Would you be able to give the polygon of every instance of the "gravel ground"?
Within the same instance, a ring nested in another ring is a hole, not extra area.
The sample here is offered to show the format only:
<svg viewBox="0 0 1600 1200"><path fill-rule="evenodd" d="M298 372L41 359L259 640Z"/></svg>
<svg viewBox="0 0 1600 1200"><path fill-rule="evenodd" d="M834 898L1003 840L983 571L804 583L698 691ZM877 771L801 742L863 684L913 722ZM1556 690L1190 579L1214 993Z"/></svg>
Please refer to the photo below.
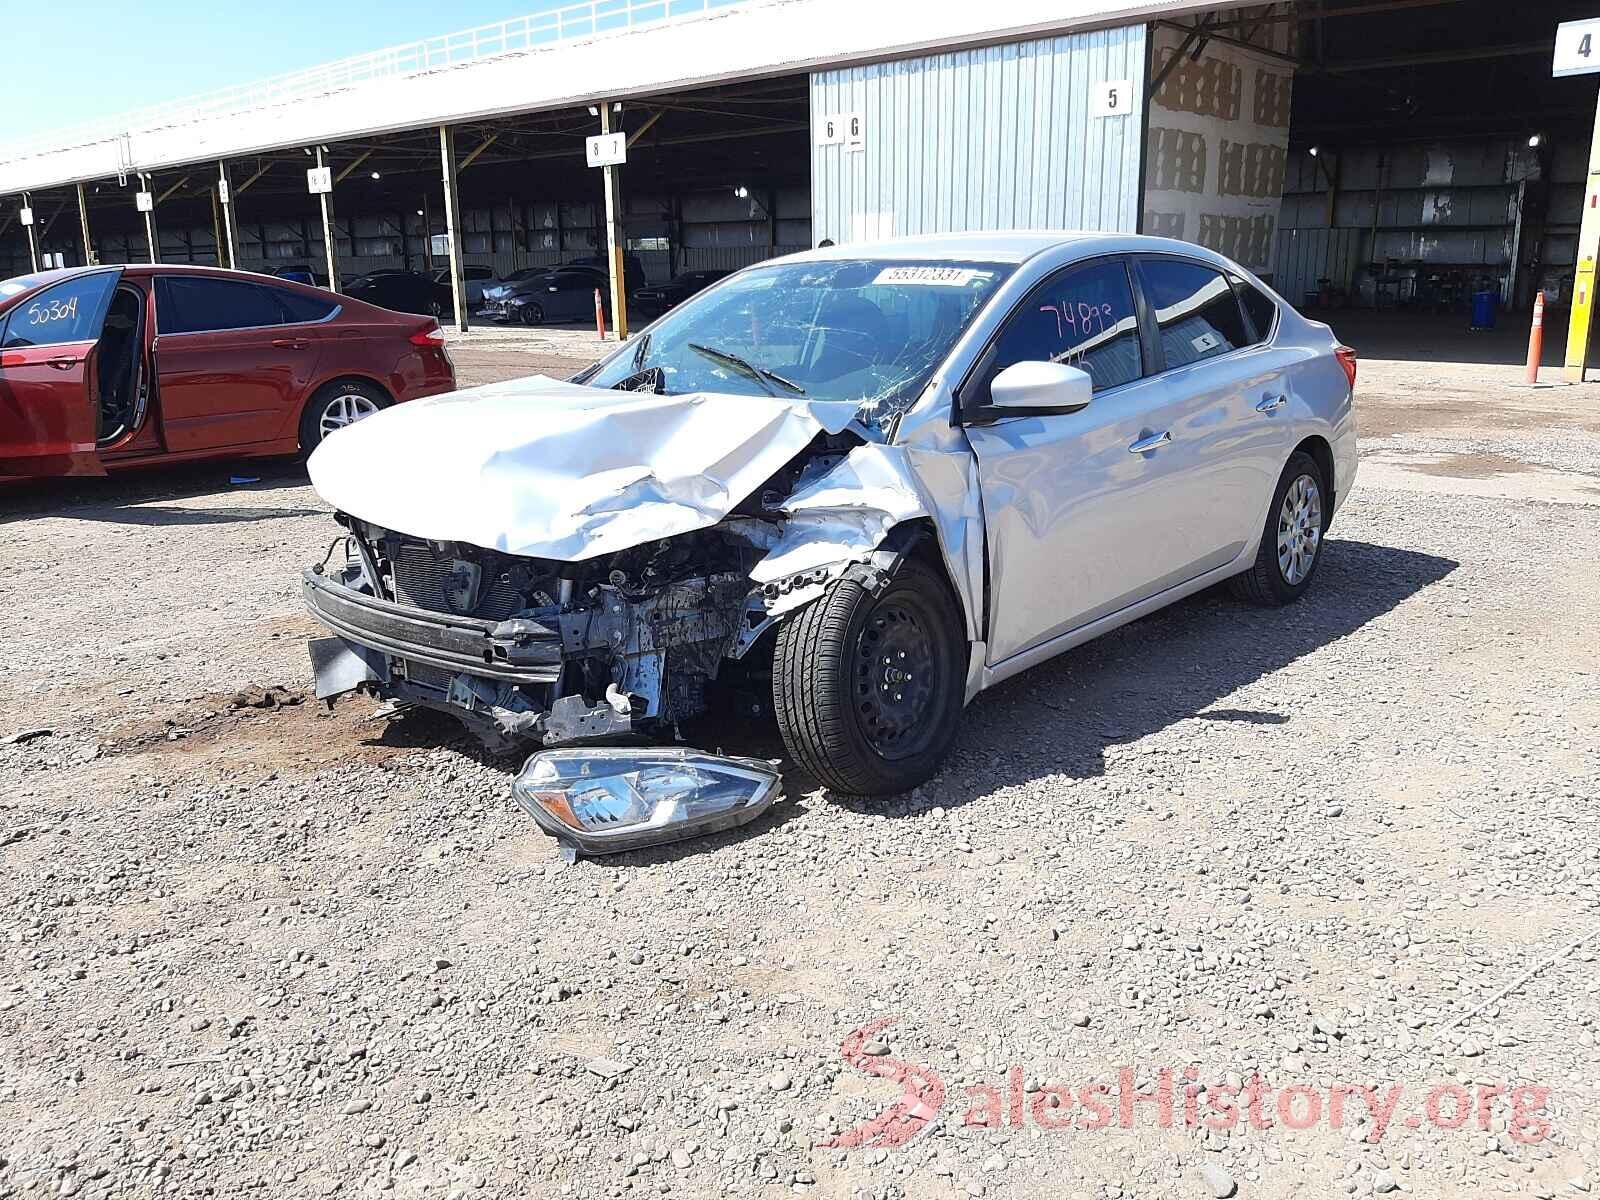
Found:
<svg viewBox="0 0 1600 1200"><path fill-rule="evenodd" d="M507 794L514 763L484 758L446 718L375 719L372 702L310 703L297 573L333 540L332 522L294 463L167 471L0 495L0 953L0 1197L45 1195L1087 1197L1580 1195L1600 1186L1600 844L1597 668L1600 430L1593 388L1514 391L1512 367L1384 357L1361 337L1364 476L1335 526L1316 588L1298 607L1262 613L1208 592L1015 679L971 707L946 771L899 803L845 804L790 776L791 798L750 828L677 848L567 866ZM576 330L473 333L454 349L464 383L582 365L593 339ZM1169 1070L1175 1112L1120 1101L1163 1089ZM863 1125L912 1090L909 1120ZM1185 1128L1185 1087L1204 1121Z"/></svg>

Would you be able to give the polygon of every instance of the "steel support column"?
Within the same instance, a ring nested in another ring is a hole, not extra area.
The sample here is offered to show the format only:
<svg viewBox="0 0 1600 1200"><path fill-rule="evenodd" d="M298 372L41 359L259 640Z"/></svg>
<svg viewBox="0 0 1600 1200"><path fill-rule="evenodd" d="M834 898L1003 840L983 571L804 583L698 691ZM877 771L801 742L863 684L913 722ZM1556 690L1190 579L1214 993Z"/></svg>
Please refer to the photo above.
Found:
<svg viewBox="0 0 1600 1200"><path fill-rule="evenodd" d="M331 192L322 192L319 196L328 280L328 288L335 292L341 291L337 267L337 249ZM318 168L324 168L324 149L319 145L316 150L315 159Z"/></svg>
<svg viewBox="0 0 1600 1200"><path fill-rule="evenodd" d="M76 195L80 220L80 230L83 244L84 264L90 266L97 265L97 256L94 251L92 241L85 193L83 183L76 183Z"/></svg>
<svg viewBox="0 0 1600 1200"><path fill-rule="evenodd" d="M1586 187L1576 256L1577 264L1565 360L1565 376L1571 382L1583 382L1593 316L1597 257L1600 253L1600 94L1597 94L1596 118L1591 138Z"/></svg>
<svg viewBox="0 0 1600 1200"><path fill-rule="evenodd" d="M628 336L624 260L617 218L617 186L614 165L603 166L606 215L606 236L608 251L612 320L618 341L626 340ZM600 105L601 134L611 134L611 101L603 101Z"/></svg>
<svg viewBox="0 0 1600 1200"><path fill-rule="evenodd" d="M28 193L24 192L22 196L22 206L30 210L27 222L24 226L26 232L30 255L31 269L35 274L40 268L34 222L37 216L31 212L32 207L30 198Z"/></svg>
<svg viewBox="0 0 1600 1200"><path fill-rule="evenodd" d="M153 264L159 262L159 245L154 214L155 199L151 184L151 176L141 173L139 177L142 190L151 195L151 207L143 213L148 247L149 261Z"/></svg>
<svg viewBox="0 0 1600 1200"><path fill-rule="evenodd" d="M223 242L219 249L219 262L231 269L238 269L237 250L237 240L232 206L233 192L229 170L226 162L219 160L217 194L221 205ZM221 260L224 251L226 255L225 263Z"/></svg>
<svg viewBox="0 0 1600 1200"><path fill-rule="evenodd" d="M454 128L448 125L440 125L440 147L445 210L445 219L449 258L450 284L456 325L462 333L468 330L469 322L463 284L461 218L458 185L458 166L456 158Z"/></svg>

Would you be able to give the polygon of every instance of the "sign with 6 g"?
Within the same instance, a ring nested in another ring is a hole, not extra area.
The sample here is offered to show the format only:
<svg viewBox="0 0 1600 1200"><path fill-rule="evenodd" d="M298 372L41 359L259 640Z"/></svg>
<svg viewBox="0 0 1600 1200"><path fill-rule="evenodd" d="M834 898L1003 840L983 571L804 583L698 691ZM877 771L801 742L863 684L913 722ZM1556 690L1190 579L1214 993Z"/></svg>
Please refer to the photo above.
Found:
<svg viewBox="0 0 1600 1200"><path fill-rule="evenodd" d="M849 151L859 151L865 147L865 118L860 111L846 113L824 114L819 117L815 129L815 141L818 146L842 145Z"/></svg>

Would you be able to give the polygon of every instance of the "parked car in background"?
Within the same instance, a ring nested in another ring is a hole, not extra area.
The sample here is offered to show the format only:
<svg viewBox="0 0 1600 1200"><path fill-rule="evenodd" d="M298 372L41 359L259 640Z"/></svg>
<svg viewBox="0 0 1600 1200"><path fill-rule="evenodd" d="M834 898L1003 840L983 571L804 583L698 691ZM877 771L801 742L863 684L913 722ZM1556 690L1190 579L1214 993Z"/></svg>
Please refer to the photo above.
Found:
<svg viewBox="0 0 1600 1200"><path fill-rule="evenodd" d="M550 269L500 286L493 299L486 299L482 312L493 320L534 326L573 320L594 320L594 292L600 291L603 310L610 321L609 281L604 273L590 266L571 265Z"/></svg>
<svg viewBox="0 0 1600 1200"><path fill-rule="evenodd" d="M503 300L513 289L513 285L534 277L545 274L555 268L548 266L539 266L522 268L483 286L482 303L487 304Z"/></svg>
<svg viewBox="0 0 1600 1200"><path fill-rule="evenodd" d="M327 275L306 264L292 264L278 267L270 273L274 277L323 288L327 287Z"/></svg>
<svg viewBox="0 0 1600 1200"><path fill-rule="evenodd" d="M463 280L465 295L469 310L478 308L483 302L485 288L494 281L493 271L488 267L473 265L468 265L463 268ZM450 268L446 266L435 270L432 277L434 282L442 288L447 294L450 290Z"/></svg>
<svg viewBox="0 0 1600 1200"><path fill-rule="evenodd" d="M682 273L670 280L657 284L647 284L636 289L630 294L630 305L642 315L659 315L720 280L725 278L732 273L726 270L699 270Z"/></svg>
<svg viewBox="0 0 1600 1200"><path fill-rule="evenodd" d="M637 285L641 285L647 280L641 259L634 253L624 253L623 258L623 275ZM588 267L609 278L609 258L603 254L581 256L564 265Z"/></svg>
<svg viewBox="0 0 1600 1200"><path fill-rule="evenodd" d="M453 311L453 299L448 282L441 284L434 278L416 271L385 269L362 275L345 286L344 293L368 304L398 312L421 314L442 318Z"/></svg>
<svg viewBox="0 0 1600 1200"><path fill-rule="evenodd" d="M210 268L134 265L52 271L0 281L0 476L101 475L112 469L191 459L289 454L314 449L329 434L398 402L450 391L456 382L436 319L401 315L346 296L259 274Z"/></svg>
<svg viewBox="0 0 1600 1200"><path fill-rule="evenodd" d="M952 235L826 248L751 267L688 301L570 382L527 378L385 413L321 447L308 464L313 483L352 538L344 566L304 573L306 602L336 634L317 656L319 697L357 686L452 713L492 744L533 749L514 791L544 828L583 849L620 848L724 821L769 793L765 765L686 749L677 731L718 704L772 713L792 758L809 776L844 794L899 794L930 778L954 743L963 707L985 688L1219 581L1252 603L1288 605L1313 585L1331 520L1356 480L1355 354L1234 262L1190 243L1129 235L1042 232Z"/></svg>

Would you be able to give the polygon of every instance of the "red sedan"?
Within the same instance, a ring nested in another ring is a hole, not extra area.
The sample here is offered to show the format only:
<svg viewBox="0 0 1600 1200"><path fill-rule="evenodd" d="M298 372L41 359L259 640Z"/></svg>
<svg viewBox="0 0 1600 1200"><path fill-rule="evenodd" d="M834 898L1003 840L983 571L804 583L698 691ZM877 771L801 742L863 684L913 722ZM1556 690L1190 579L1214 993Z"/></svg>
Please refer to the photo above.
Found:
<svg viewBox="0 0 1600 1200"><path fill-rule="evenodd" d="M435 319L397 313L327 291L267 276L210 268L132 265L57 270L0 281L0 477L98 475L124 467L210 458L282 455L311 450L330 432L394 403L454 390L456 378Z"/></svg>

